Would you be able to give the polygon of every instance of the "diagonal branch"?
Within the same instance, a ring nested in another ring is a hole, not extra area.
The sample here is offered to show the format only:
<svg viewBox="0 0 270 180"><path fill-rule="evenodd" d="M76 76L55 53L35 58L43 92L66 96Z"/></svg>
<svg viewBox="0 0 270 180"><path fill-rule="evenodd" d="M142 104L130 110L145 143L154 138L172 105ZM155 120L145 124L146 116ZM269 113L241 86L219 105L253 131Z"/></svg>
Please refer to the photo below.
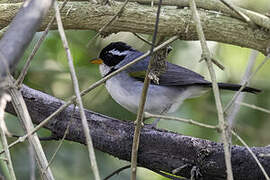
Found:
<svg viewBox="0 0 270 180"><path fill-rule="evenodd" d="M12 98L12 103L14 107L18 117L20 118L22 126L27 134L28 133L34 128L34 126L31 117L21 93L18 89L12 87L8 90ZM34 150L36 159L38 164L38 166L41 172L45 169L46 169L42 176L45 180L54 180L53 174L52 173L51 168L47 168L48 164L45 153L44 152L40 141L36 133L32 133L27 139ZM10 77L8 78L9 84L12 86L13 81L15 80Z"/></svg>
<svg viewBox="0 0 270 180"><path fill-rule="evenodd" d="M6 164L8 168L8 171L9 177L5 177L12 180L16 180L16 176L14 171L13 164L11 158L10 152L8 146L7 137L6 139L5 125L4 114L4 110L6 106L7 101L10 101L11 99L11 98L8 94L4 93L0 95L0 127L1 143L3 148L5 152Z"/></svg>
<svg viewBox="0 0 270 180"><path fill-rule="evenodd" d="M143 121L143 117L144 109L147 97L148 90L150 83L151 80L149 76L153 62L155 61L153 54L154 49L155 47L158 30L159 22L160 12L162 1L163 0L160 0L156 15L155 28L152 40L152 43L150 51L150 60L147 69L140 98L139 105L137 112L137 117L136 117L134 134L133 141L132 149L131 164L131 180L136 180L137 164L138 152L140 136Z"/></svg>
<svg viewBox="0 0 270 180"><path fill-rule="evenodd" d="M7 61L8 64L11 69L14 69L19 60L27 46L32 39L37 29L40 24L43 17L47 12L53 0L44 0L40 1L32 0L24 4L19 11L14 19L9 26L7 31L4 35L0 41L0 51L1 53ZM0 61L0 77L6 75L6 71L4 67L3 62Z"/></svg>
<svg viewBox="0 0 270 180"><path fill-rule="evenodd" d="M229 130L227 127L227 123L224 118L223 108L222 105L220 95L219 88L217 84L216 76L211 60L211 54L206 42L203 30L195 2L195 0L190 0L190 8L192 9L193 15L193 20L195 21L196 25L197 32L200 40L202 51L202 59L205 59L208 67L212 82L212 86L216 104L216 108L218 113L219 128L221 129L221 133L222 141L224 145L224 151L226 167L227 175L227 179L229 180L233 180L233 175L232 171L231 158L230 148L229 139L230 136L228 136L230 128Z"/></svg>
<svg viewBox="0 0 270 180"><path fill-rule="evenodd" d="M56 19L58 26L58 30L64 47L66 51L66 54L69 66L71 77L76 98L77 98L77 102L79 106L80 116L82 121L83 129L86 140L86 142L88 150L88 155L90 160L91 166L95 179L96 180L100 180L100 177L96 159L91 136L89 128L87 122L85 114L83 107L82 99L80 93L79 85L73 62L73 59L69 46L64 30L62 22L60 13L57 2L55 0L54 5Z"/></svg>

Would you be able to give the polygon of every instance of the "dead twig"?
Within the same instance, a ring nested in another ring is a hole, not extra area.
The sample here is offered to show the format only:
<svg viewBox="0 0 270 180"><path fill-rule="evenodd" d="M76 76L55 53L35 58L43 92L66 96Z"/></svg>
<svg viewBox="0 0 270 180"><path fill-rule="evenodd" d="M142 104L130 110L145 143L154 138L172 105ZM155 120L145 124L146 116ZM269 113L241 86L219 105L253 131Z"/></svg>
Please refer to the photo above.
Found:
<svg viewBox="0 0 270 180"><path fill-rule="evenodd" d="M248 146L245 142L236 132L232 130L232 134L245 146L256 162L263 173L266 179L269 180L270 180L270 179L262 165L256 156Z"/></svg>
<svg viewBox="0 0 270 180"><path fill-rule="evenodd" d="M59 9L56 1L55 0L54 5L54 6L56 18L58 29L63 45L64 49L65 47L67 57L72 80L74 89L79 107L84 133L84 134L86 138L86 142L89 154L88 153L89 157L94 175L96 180L100 180L100 177L98 168L95 155L92 139L90 133L90 129L89 129L84 110L83 109L83 105L80 93L79 86L74 66L73 62L73 58L70 51L67 39L66 38L61 18Z"/></svg>
<svg viewBox="0 0 270 180"><path fill-rule="evenodd" d="M220 0L220 1L234 12L238 15L246 22L252 27L255 28L257 28L257 25L246 15L239 10L238 9L238 8L231 3L226 0Z"/></svg>
<svg viewBox="0 0 270 180"><path fill-rule="evenodd" d="M92 39L91 37L91 41L90 39L87 45L88 48L94 39L95 40L104 30L116 20L116 18L120 16L128 2L130 1L128 0L126 0L119 10L110 20L110 21L107 22L98 32Z"/></svg>
<svg viewBox="0 0 270 180"><path fill-rule="evenodd" d="M3 127L3 124L5 124L4 119L4 110L6 106L7 102L11 100L11 98L8 94L4 93L0 94L0 123L1 125L0 130L2 146L3 146L5 153L5 157L6 161L5 161L7 165L10 177L9 178L13 180L16 180L16 176L14 171L13 164L11 159L10 152L8 147L8 143L6 138L5 131Z"/></svg>
<svg viewBox="0 0 270 180"><path fill-rule="evenodd" d="M229 129L226 122L225 122L222 105L221 102L219 90L217 83L216 77L211 60L210 51L207 45L203 31L199 15L197 11L196 5L194 0L190 0L190 7L192 11L193 16L193 20L195 21L197 32L201 44L202 52L202 57L205 58L209 71L211 77L213 90L216 104L216 106L218 113L219 127L221 130L222 142L224 143L224 147L225 161L227 172L227 179L232 180L233 180L233 175L232 170L231 159L229 139L230 135L229 134Z"/></svg>
<svg viewBox="0 0 270 180"><path fill-rule="evenodd" d="M120 173L122 171L131 167L131 165L127 165L125 166L120 168L116 170L112 173L106 177L105 176L104 180L108 180L109 179L115 175Z"/></svg>
<svg viewBox="0 0 270 180"><path fill-rule="evenodd" d="M154 60L153 55L153 53L155 46L157 36L159 20L160 12L162 1L163 0L160 0L159 3L156 16L155 28L152 41L152 45L150 51L150 55L149 55L151 59L150 60L145 77L142 91L139 105L138 109L137 116L135 123L135 128L134 132L132 149L131 160L131 180L136 180L137 164L137 159L139 144L140 133L143 121L143 116L144 108L146 100L148 88L151 80L150 81L149 74Z"/></svg>
<svg viewBox="0 0 270 180"><path fill-rule="evenodd" d="M55 21L55 16L53 16L49 22L46 28L42 34L38 41L35 45L31 53L28 57L24 66L20 74L15 83L15 87L16 86L20 87L29 69L30 65L30 64L34 57L40 47L42 43L46 37L52 25ZM60 12L63 9L68 1L69 0L65 0L62 4L61 8L60 6Z"/></svg>

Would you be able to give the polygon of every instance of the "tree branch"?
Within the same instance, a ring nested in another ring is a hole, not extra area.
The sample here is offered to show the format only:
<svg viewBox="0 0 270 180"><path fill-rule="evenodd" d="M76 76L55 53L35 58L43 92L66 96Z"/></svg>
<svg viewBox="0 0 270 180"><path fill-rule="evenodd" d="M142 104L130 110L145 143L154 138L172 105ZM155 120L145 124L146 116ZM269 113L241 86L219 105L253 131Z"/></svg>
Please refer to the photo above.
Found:
<svg viewBox="0 0 270 180"><path fill-rule="evenodd" d="M155 171L161 171L169 172L184 165L186 165L178 174L186 177L190 177L190 172L193 166L198 167L204 179L226 179L224 155L222 144L192 137L181 135L164 130L158 129L152 129L145 126L142 130L138 158L139 165ZM86 110L85 110L89 126L91 130L91 134L95 148L124 160L130 161L130 158L134 126L132 122L126 122L115 119ZM44 119L61 106L64 102L46 94L24 86L21 90L33 120L36 124L40 123ZM85 144L85 140L83 132L78 108L77 107L71 123L70 116L73 112L73 106L70 106L49 122L45 127L54 133L56 137L62 137L70 121L69 131L65 138L68 140ZM263 174L254 160L251 156L246 148L239 146L232 146L232 163L234 179L264 179ZM270 158L258 156L260 154L270 154L270 146L266 147L255 147L251 148L256 155L268 174L270 173ZM7 107L7 112L15 114L10 103Z"/></svg>
<svg viewBox="0 0 270 180"><path fill-rule="evenodd" d="M270 34L265 28L253 29L245 22L244 22L227 14L202 9L198 10L205 35L207 40L221 42L240 46L255 49L267 55L267 49L270 39ZM93 30L97 31L117 13L124 3L120 2L116 2L111 5L113 6L101 6L101 5L88 2L68 2L62 13L64 27L66 30L70 29ZM120 18L104 31L104 33L115 33L121 31L128 31L137 33L152 34L154 30L155 15L155 8L137 3L128 3L123 12ZM166 36L179 35L181 40L198 40L195 25L192 21L191 11L188 9L165 8L162 8L162 16L160 17L159 32L159 36ZM9 4L0 4L0 28L4 28L8 25L15 13L21 5L21 3L13 3ZM41 31L45 29L53 13L51 12L49 16L45 18L40 29L39 30ZM261 15L264 24L270 23L270 19L265 16ZM56 25L53 25L52 29L56 29Z"/></svg>
<svg viewBox="0 0 270 180"><path fill-rule="evenodd" d="M4 65L3 61L7 61L6 63L11 70L15 68L17 64L25 50L32 39L37 29L40 24L41 20L47 12L53 0L46 1L48 0L39 1L31 0L23 4L19 3L19 6L17 6L15 11L9 10L11 12L4 12L9 14L7 15L13 15L9 19L15 15L17 13L16 17L12 21L8 28L6 32L0 41L0 52L3 57L0 63L0 78L7 74L7 70ZM9 6L7 4L1 4L1 8ZM9 22L1 18L0 22L6 22L10 23L10 20ZM18 11L20 7L20 11Z"/></svg>

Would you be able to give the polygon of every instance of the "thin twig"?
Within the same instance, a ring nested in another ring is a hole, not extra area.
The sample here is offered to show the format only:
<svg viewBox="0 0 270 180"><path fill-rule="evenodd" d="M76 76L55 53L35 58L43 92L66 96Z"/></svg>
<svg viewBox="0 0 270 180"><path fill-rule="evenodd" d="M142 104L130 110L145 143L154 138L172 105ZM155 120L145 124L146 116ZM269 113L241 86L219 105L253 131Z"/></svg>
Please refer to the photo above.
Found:
<svg viewBox="0 0 270 180"><path fill-rule="evenodd" d="M7 158L3 157L0 157L0 160L4 161L8 161Z"/></svg>
<svg viewBox="0 0 270 180"><path fill-rule="evenodd" d="M20 91L15 87L14 86L14 79L10 76L8 76L8 80L10 85L9 92L12 98L12 103L17 115L19 118L23 127L24 127L26 133L29 134L28 139L29 143L31 144L34 149L35 153L35 155L39 169L42 171L48 164L46 157L39 139L36 133L30 133L33 128L34 130L34 126L33 124L29 113L25 102ZM48 168L46 172L42 178L50 180L54 180L54 178L52 172L50 168Z"/></svg>
<svg viewBox="0 0 270 180"><path fill-rule="evenodd" d="M143 116L144 108L147 96L148 89L151 79L150 81L149 74L154 60L153 51L155 46L157 36L159 20L160 12L162 1L163 0L160 0L159 3L156 16L155 28L152 41L152 45L150 51L150 61L148 65L148 67L144 80L143 88L142 91L139 105L137 113L137 117L135 123L135 128L134 132L132 149L131 162L131 180L136 180L137 164L137 158L139 145L140 133L143 121Z"/></svg>
<svg viewBox="0 0 270 180"><path fill-rule="evenodd" d="M54 6L56 18L58 29L64 48L65 48L67 57L72 80L74 89L79 107L80 114L82 122L84 134L86 138L86 143L88 148L89 156L89 157L94 175L96 180L100 180L100 177L96 160L93 144L91 136L90 131L86 118L80 93L78 81L76 75L75 68L74 70L73 58L70 51L67 39L66 38L61 18L60 12L58 8L57 1L54 1Z"/></svg>
<svg viewBox="0 0 270 180"><path fill-rule="evenodd" d="M107 22L98 32L94 37L90 39L87 45L88 48L94 39L95 40L105 29L115 21L117 17L121 17L120 16L123 11L129 0L126 0L119 10L110 20L110 21Z"/></svg>
<svg viewBox="0 0 270 180"><path fill-rule="evenodd" d="M211 56L211 61L219 68L222 70L225 70L225 68L216 58L212 57Z"/></svg>
<svg viewBox="0 0 270 180"><path fill-rule="evenodd" d="M252 50L251 53L246 70L242 78L241 83L242 84L246 81L248 77L252 72L253 67L255 63L255 61L258 55L258 51L254 50ZM227 115L227 120L229 124L230 127L233 127L234 121L235 123L235 118L240 108L240 105L235 105L230 108L231 109L229 115ZM241 102L244 99L245 93L241 93L236 99L235 101Z"/></svg>
<svg viewBox="0 0 270 180"><path fill-rule="evenodd" d="M103 179L106 180L107 180L115 175L120 173L122 171L131 167L131 165L127 165L125 166L120 168L115 171Z"/></svg>
<svg viewBox="0 0 270 180"><path fill-rule="evenodd" d="M257 25L246 15L239 10L238 10L236 6L235 6L231 3L226 0L220 0L220 1L234 12L238 15L246 22L252 27L255 28L257 28Z"/></svg>
<svg viewBox="0 0 270 180"><path fill-rule="evenodd" d="M219 127L217 126L210 125L198 122L191 119L188 119L176 117L169 116L159 115L153 114L146 112L144 112L144 118L158 118L170 120L173 120L182 122L194 125L201 127L213 129L219 130Z"/></svg>
<svg viewBox="0 0 270 180"><path fill-rule="evenodd" d="M256 74L263 66L269 59L270 58L270 54L266 56L265 57L264 59L255 70L247 79L242 85L240 89L236 92L231 100L226 106L224 109L224 112L225 114L230 107L235 101L238 96L239 96L243 89L247 86L249 82Z"/></svg>
<svg viewBox="0 0 270 180"><path fill-rule="evenodd" d="M41 172L43 173L45 172L47 168L51 165L56 155L59 151L65 139L67 134L68 134L69 128L71 123L72 117L71 118L71 119L68 124L64 133L64 134L57 147L50 160L49 161L48 166ZM75 107L76 107L74 104L74 109L73 113L75 112ZM73 114L71 115L73 116Z"/></svg>
<svg viewBox="0 0 270 180"><path fill-rule="evenodd" d="M30 180L36 180L36 176L35 171L36 173L36 167L35 154L34 150L31 144L28 144L29 161L29 165L30 173L29 171L30 176Z"/></svg>
<svg viewBox="0 0 270 180"><path fill-rule="evenodd" d="M211 62L215 64L216 66L222 70L225 70L225 68L218 60L213 57L211 57ZM202 56L202 58L198 61L201 62L205 60L205 59L206 58Z"/></svg>
<svg viewBox="0 0 270 180"><path fill-rule="evenodd" d="M235 103L240 105L248 107L254 109L264 112L270 114L270 110L260 107L259 107L255 105L250 104L242 102L236 101Z"/></svg>
<svg viewBox="0 0 270 180"><path fill-rule="evenodd" d="M20 87L29 69L30 65L30 64L34 57L40 47L42 43L46 37L52 25L55 21L55 16L53 16L38 41L35 45L31 53L27 59L25 64L20 74L15 83L15 87L16 86ZM68 1L69 0L65 0L62 4L61 8L60 6L60 11L62 10Z"/></svg>
<svg viewBox="0 0 270 180"><path fill-rule="evenodd" d="M182 177L174 176L163 172L158 170L155 170L151 169L152 171L164 177L166 177L173 180L187 180L186 178ZM103 179L106 180L107 180L112 177L116 174L118 174L122 171L128 168L130 168L130 165L129 165L122 167L118 169L105 178Z"/></svg>
<svg viewBox="0 0 270 180"><path fill-rule="evenodd" d="M196 0L196 4L198 8L202 8L202 9L214 11L223 13L224 14L228 14L232 16L233 17L243 19L239 13L238 14L239 11L245 14L252 21L250 22L268 29L270 29L270 24L268 20L269 18L265 15L255 12L239 7L235 7L236 11L236 12L222 2L215 0L206 0L208 1L202 0ZM176 6L180 8L183 8L188 6L188 1L184 0L181 1L177 0L164 0L163 5L170 6ZM130 0L130 2L137 2L137 3L150 5L152 2L157 5L158 1L159 0ZM244 21L246 22L245 18ZM253 25L250 26L253 27ZM118 0L121 1L123 0Z"/></svg>
<svg viewBox="0 0 270 180"><path fill-rule="evenodd" d="M140 34L134 33L133 32L134 37L135 35L136 37L144 42L149 45L152 46L152 43L147 40L139 35Z"/></svg>
<svg viewBox="0 0 270 180"><path fill-rule="evenodd" d="M266 172L264 168L256 156L245 142L237 133L232 130L233 131L231 131L234 136L246 147L249 152L256 162L263 173L264 175L267 180L270 180L270 179Z"/></svg>
<svg viewBox="0 0 270 180"><path fill-rule="evenodd" d="M76 101L76 96L72 96L69 101L68 101L60 107L58 109L45 119L39 124L29 132L23 136L19 138L15 141L10 144L9 143L9 148L14 147L14 145L15 145L21 142L24 142L26 138L30 137L29 136L37 131L50 121L53 118L74 102ZM149 56L150 52L151 51L147 51L146 53L139 57L135 59L131 62L122 67L101 79L90 86L86 89L82 91L81 91L80 95L83 96L90 92L92 90L99 86L106 81L112 77L126 69L134 64L148 56ZM155 52L167 46L171 43L179 38L179 36L174 36L155 48L153 52ZM0 154L1 154L5 151L1 151Z"/></svg>
<svg viewBox="0 0 270 180"><path fill-rule="evenodd" d="M189 166L188 164L185 164L177 168L172 170L172 173L175 174L179 173L181 170Z"/></svg>
<svg viewBox="0 0 270 180"><path fill-rule="evenodd" d="M68 134L70 125L71 125L72 120L76 107L76 106L74 103L73 110L73 111L71 115L70 120L67 125L66 129L63 136L58 145L54 153L49 161L48 166L41 172L44 173L47 168L51 165L56 155L59 151L65 139L67 134Z"/></svg>
<svg viewBox="0 0 270 180"><path fill-rule="evenodd" d="M169 179L174 180L190 180L184 177L182 177L175 175L171 175L165 172L151 169L151 170L160 175Z"/></svg>
<svg viewBox="0 0 270 180"><path fill-rule="evenodd" d="M221 130L222 141L224 144L225 161L227 172L227 179L232 180L233 180L232 166L231 163L230 145L228 141L229 135L228 128L224 118L223 110L220 97L219 90L217 83L216 76L211 62L210 51L207 45L203 31L199 15L197 11L196 5L194 0L190 0L190 6L192 11L193 17L193 19L195 22L198 36L200 40L202 51L202 57L206 59L207 64L209 71L211 77L213 90L216 104L216 106L218 113L219 127Z"/></svg>
<svg viewBox="0 0 270 180"><path fill-rule="evenodd" d="M72 120L76 107L76 106L74 103L73 110L73 111L70 118L70 121L69 121L63 136L54 153L49 162L48 166L52 164L53 161L55 156L56 156L57 152L59 152L60 148L62 145L65 139L67 134L68 134L70 125L71 125Z"/></svg>
<svg viewBox="0 0 270 180"><path fill-rule="evenodd" d="M258 155L261 157L268 157L269 158L270 157L270 153L264 154L262 153Z"/></svg>
<svg viewBox="0 0 270 180"><path fill-rule="evenodd" d="M9 149L8 146L8 144L5 133L4 128L3 129L2 126L0 128L1 139L2 145L4 149L6 158L7 161L6 161L10 176L10 179L15 180L16 180L16 178L12 162ZM4 110L6 106L7 101L10 101L11 99L11 98L8 94L4 93L2 93L0 99L0 122L1 126L2 124L6 123L4 121Z"/></svg>

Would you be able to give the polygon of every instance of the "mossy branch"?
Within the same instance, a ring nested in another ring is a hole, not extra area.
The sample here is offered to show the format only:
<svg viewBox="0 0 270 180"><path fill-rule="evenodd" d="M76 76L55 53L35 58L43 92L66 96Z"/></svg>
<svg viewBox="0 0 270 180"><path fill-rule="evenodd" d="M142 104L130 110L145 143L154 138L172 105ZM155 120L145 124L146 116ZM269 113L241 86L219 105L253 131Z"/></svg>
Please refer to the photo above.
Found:
<svg viewBox="0 0 270 180"><path fill-rule="evenodd" d="M270 32L265 28L261 28L253 29L245 22L236 18L224 13L200 9L198 10L206 39L208 40L231 44L258 50L264 54L267 54L267 48L270 42ZM105 24L116 14L123 4L122 2L115 2L110 6L105 6L88 2L79 2L73 1L68 3L62 11L63 23L65 29L90 30L98 31ZM133 2L127 4L121 16L108 28L103 33L116 33L122 31L127 31L137 33L153 34L155 18L155 8ZM170 7L163 7L159 26L159 36L168 36L179 35L181 40L198 40L195 25L192 18L190 9L185 8L181 9ZM21 3L0 4L0 28L4 28L9 24L21 5ZM45 18L40 29L39 30L41 31L45 29L53 13L52 11L50 15ZM270 22L270 19L262 15L265 23ZM52 29L57 29L56 25L53 25Z"/></svg>

